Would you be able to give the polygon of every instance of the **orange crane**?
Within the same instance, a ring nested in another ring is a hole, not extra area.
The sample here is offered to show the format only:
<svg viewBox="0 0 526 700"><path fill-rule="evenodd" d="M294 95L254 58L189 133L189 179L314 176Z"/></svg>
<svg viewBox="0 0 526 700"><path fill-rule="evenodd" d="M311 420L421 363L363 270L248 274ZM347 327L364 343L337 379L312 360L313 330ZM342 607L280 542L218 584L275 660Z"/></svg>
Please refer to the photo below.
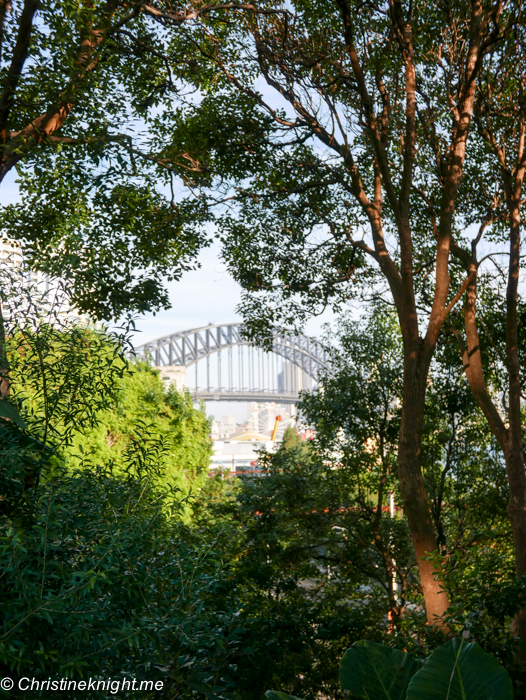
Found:
<svg viewBox="0 0 526 700"><path fill-rule="evenodd" d="M276 420L274 428L271 436L272 444L274 445L276 439L279 423L282 419L281 415L277 415L279 416L276 416Z"/></svg>

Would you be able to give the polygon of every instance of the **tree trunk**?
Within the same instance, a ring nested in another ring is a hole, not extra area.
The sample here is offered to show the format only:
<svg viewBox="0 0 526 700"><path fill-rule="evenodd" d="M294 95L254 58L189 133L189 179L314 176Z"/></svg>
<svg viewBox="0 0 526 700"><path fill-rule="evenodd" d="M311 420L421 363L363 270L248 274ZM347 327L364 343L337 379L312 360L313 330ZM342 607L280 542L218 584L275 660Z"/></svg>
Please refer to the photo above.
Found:
<svg viewBox="0 0 526 700"><path fill-rule="evenodd" d="M520 230L521 226L520 207L520 197L522 190L522 178L516 178L513 196L509 198L508 203L510 215L510 255L506 301L507 312L506 317L506 350L508 370L509 404L509 424L506 457L506 463L510 492L508 512L514 536L517 576L526 573L526 482L523 443L522 439L520 365L518 350L518 323L517 304L520 269Z"/></svg>
<svg viewBox="0 0 526 700"><path fill-rule="evenodd" d="M427 501L421 469L421 443L427 381L431 353L425 353L422 339L417 340L418 345L404 349L404 382L401 425L399 438L398 467L401 494L412 537L416 555L428 622L443 627L441 620L449 605L447 594L443 587L441 571L437 569L437 565L425 558L437 550L437 541L429 507Z"/></svg>
<svg viewBox="0 0 526 700"><path fill-rule="evenodd" d="M510 432L510 447L505 456L505 460L510 494L507 509L513 535L516 564L516 573L518 577L526 573L526 498L525 494L526 488L525 468L522 445L518 446L516 436Z"/></svg>
<svg viewBox="0 0 526 700"><path fill-rule="evenodd" d="M520 364L518 352L518 323L517 304L520 269L520 238L521 218L520 205L521 201L523 168L516 172L513 193L508 189L508 205L510 216L510 255L506 301L506 349L508 373L509 403L508 415L509 421L505 458L509 487L509 500L507 510L512 528L517 578L526 573L526 479L521 417L521 401ZM522 609L517 615L512 626L512 632L519 637L521 644L519 658L526 663L526 609Z"/></svg>
<svg viewBox="0 0 526 700"><path fill-rule="evenodd" d="M0 301L0 398L8 398L10 393L9 366L7 353L6 337L2 305Z"/></svg>
<svg viewBox="0 0 526 700"><path fill-rule="evenodd" d="M486 386L480 355L479 337L476 322L476 278L474 277L468 288L464 315L467 339L467 347L463 349L463 359L464 369L471 389L504 455L510 495L507 510L512 529L516 561L516 569L518 577L526 572L526 480L521 420L520 397L520 376L518 356L517 323L512 319L516 314L516 301L511 303L508 297L507 328L507 346L509 381L509 428L506 427L496 407Z"/></svg>
<svg viewBox="0 0 526 700"><path fill-rule="evenodd" d="M507 447L504 451L505 461L509 487L509 499L507 509L512 531L514 547L516 576L519 577L526 573L526 489L525 466L520 421L518 426L513 425L512 418L511 402L510 402L508 438ZM512 623L511 629L513 636L519 639L519 647L517 651L518 660L526 666L526 608L522 608L516 615ZM520 419L520 403L518 413Z"/></svg>
<svg viewBox="0 0 526 700"><path fill-rule="evenodd" d="M526 480L524 454L522 435L520 403L520 388L517 396L512 399L511 394L512 386L512 374L510 371L510 388L509 424L506 448L504 452L509 488L509 499L507 509L513 535L516 565L516 573L518 577L526 573Z"/></svg>
<svg viewBox="0 0 526 700"><path fill-rule="evenodd" d="M471 389L504 455L509 487L509 500L507 509L512 531L514 546L516 573L518 577L526 572L526 480L521 418L520 364L518 354L518 331L517 302L520 256L520 218L518 210L510 207L510 261L508 274L506 326L506 346L509 398L508 417L510 423L506 426L486 386L481 358L476 312L477 308L477 263L475 259L471 260L469 268L473 274L467 289L464 317L467 341L467 347L463 347L463 363L466 376ZM520 655L521 660L526 664L526 609L522 609L517 615L512 626L512 633L520 639L522 648Z"/></svg>

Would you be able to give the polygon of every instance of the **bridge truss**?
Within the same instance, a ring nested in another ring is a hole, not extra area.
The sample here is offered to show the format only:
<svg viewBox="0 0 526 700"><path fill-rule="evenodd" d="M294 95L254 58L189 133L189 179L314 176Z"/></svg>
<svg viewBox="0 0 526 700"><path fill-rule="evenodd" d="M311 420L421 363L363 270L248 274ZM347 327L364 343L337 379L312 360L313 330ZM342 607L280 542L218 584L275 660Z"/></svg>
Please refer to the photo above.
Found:
<svg viewBox="0 0 526 700"><path fill-rule="evenodd" d="M312 388L320 371L329 367L329 356L323 345L316 339L280 328L274 329L272 350L266 351L243 338L243 324L213 324L164 336L137 347L135 351L138 358L149 358L153 365L160 368L186 368L189 388L196 400L266 401L273 400L285 403L295 403L300 390ZM190 381L190 374L187 370L195 367L195 381Z"/></svg>

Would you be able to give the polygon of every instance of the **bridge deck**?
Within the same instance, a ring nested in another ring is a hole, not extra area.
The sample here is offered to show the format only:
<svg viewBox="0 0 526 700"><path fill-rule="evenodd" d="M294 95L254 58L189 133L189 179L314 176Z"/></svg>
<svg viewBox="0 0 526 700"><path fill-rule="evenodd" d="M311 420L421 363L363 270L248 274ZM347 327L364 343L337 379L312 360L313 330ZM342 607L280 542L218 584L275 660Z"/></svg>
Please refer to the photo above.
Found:
<svg viewBox="0 0 526 700"><path fill-rule="evenodd" d="M266 402L273 402L281 404L294 404L298 402L299 398L297 394L281 394L270 392L264 392L246 391L242 392L228 391L213 391L199 390L190 392L194 401L242 401L263 403Z"/></svg>

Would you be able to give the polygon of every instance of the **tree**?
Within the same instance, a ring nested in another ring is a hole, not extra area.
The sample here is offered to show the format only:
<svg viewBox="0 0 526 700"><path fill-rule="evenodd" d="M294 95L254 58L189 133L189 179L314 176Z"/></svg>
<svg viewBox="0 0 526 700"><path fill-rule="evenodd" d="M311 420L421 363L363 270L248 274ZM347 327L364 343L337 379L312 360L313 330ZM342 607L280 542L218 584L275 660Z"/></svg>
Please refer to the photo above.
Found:
<svg viewBox="0 0 526 700"><path fill-rule="evenodd" d="M129 367L129 336L83 325L61 314L60 305L50 303L49 294L27 286L27 278L12 275L0 288L6 312L5 326L11 403L0 402L0 590L3 624L0 640L0 671L3 677L23 676L30 668L36 681L44 684L42 692L64 688L61 678L79 682L88 670L97 685L87 690L90 698L108 699L118 691L114 678L128 677L149 681L144 696L153 698L153 681L161 680L167 694L190 696L196 686L209 692L227 690L232 684L231 675L223 674L237 622L232 610L219 610L214 602L225 587L224 568L213 555L211 543L194 536L186 524L190 486L202 483L210 452L207 417L193 408L190 397L165 388L157 371L143 365ZM76 692L68 684L65 696Z"/></svg>
<svg viewBox="0 0 526 700"><path fill-rule="evenodd" d="M521 259L521 235L524 173L526 168L524 82L526 74L522 27L518 26L501 46L492 48L482 71L474 113L480 153L478 161L487 163L486 172L470 173L468 180L478 198L478 234L470 249L456 243L451 250L470 276L463 312L464 334L457 325L451 329L459 342L464 370L473 393L504 455L509 485L508 512L513 531L517 577L526 573L526 481L521 402L524 384L521 372L522 317L524 313L524 303L519 294ZM526 639L526 609L514 623L522 640ZM487 257L496 267L496 275L484 274L483 262ZM497 256L508 253L507 272L496 262ZM481 327L489 337L489 343L481 340Z"/></svg>
<svg viewBox="0 0 526 700"><path fill-rule="evenodd" d="M280 448L286 450L295 449L295 452L307 454L309 449L309 443L303 440L292 426L288 426L285 430L282 437Z"/></svg>
<svg viewBox="0 0 526 700"><path fill-rule="evenodd" d="M89 454L89 459L95 463L106 464L112 463L117 471L124 468L127 453L134 443L139 443L146 451L151 442L163 440L164 450L158 465L158 478L179 488L184 495L200 487L207 476L212 449L209 437L210 425L203 410L194 408L190 395L165 386L157 370L141 363L131 365L122 379L116 382L112 392L113 400L107 408L98 412L95 417L95 425L87 430L80 430L72 437L71 446L63 455L69 467L77 467ZM82 448L82 454L78 450L79 444Z"/></svg>
<svg viewBox="0 0 526 700"><path fill-rule="evenodd" d="M337 348L338 354L330 373L323 377L320 390L304 394L299 407L304 420L315 428L313 447L320 463L349 470L346 497L355 499L354 509L370 529L370 541L382 556L392 619L396 622L404 611L407 599L414 602L415 593L407 594L405 589L412 586L410 568L402 572L399 568L408 555L398 555L400 532L385 536L385 517L390 504L389 494L399 503L399 493L396 481L397 448L402 390L403 362L402 342L393 314L386 317L374 312L360 322L341 319L335 332L324 338L328 345ZM462 559L475 542L488 542L497 536L509 540L504 504L508 493L503 463L494 440L456 363L451 362L451 349L442 339L430 369L422 438L422 464L424 485L437 535L439 550L448 574L451 566L463 568ZM393 575L400 581L398 594L392 589Z"/></svg>
<svg viewBox="0 0 526 700"><path fill-rule="evenodd" d="M438 621L449 605L440 576L426 555L437 548L436 535L426 495L421 466L421 441L429 368L443 324L472 281L472 271L460 278L449 256L457 239L469 241L469 218L460 203L466 161L471 162L470 138L478 84L490 51L497 52L518 25L521 3L488 7L482 2L417 4L393 0L385 7L339 0L315 5L258 6L260 13L246 13L226 29L204 24L188 39L216 68L224 99L239 99L239 123L246 123L248 112L255 126L243 142L247 154L216 201L228 202L232 212L220 222L225 256L235 277L247 289L243 312L259 335L273 322L295 322L331 303L345 302L353 293L348 282L358 280L375 293L384 293L387 285L398 315L404 350L404 376L398 458L400 489L419 565L429 623ZM212 166L219 177L230 174L224 148L203 155L190 134L186 140L195 160ZM187 110L189 124L208 119L215 97ZM223 141L238 147L238 133L226 133ZM431 192L437 211L426 208Z"/></svg>
<svg viewBox="0 0 526 700"><path fill-rule="evenodd" d="M144 147L152 114L165 94L170 105L177 104L177 88L169 65L156 49L152 22L161 10L145 3L108 0L71 5L61 0L19 0L0 4L0 183L13 168L17 169L23 203L4 208L0 222L3 234L22 243L28 265L49 274L71 278L70 292L77 307L99 319L119 318L127 311L145 311L170 306L162 279L176 279L192 265L208 238L201 224L206 218L205 207L191 195L186 198L176 191L178 180L190 167L181 153L178 163L163 163ZM172 21L183 25L214 9L206 5L172 13ZM155 172L157 162L164 174Z"/></svg>
<svg viewBox="0 0 526 700"><path fill-rule="evenodd" d="M374 545L369 514L355 503L359 490L351 464L339 470L321 460L315 453L294 446L265 457L260 462L261 475L244 477L219 499L207 497L206 489L199 495L198 508L192 520L200 536L208 540L219 540L217 548L224 560L232 562L230 597L239 605L240 645L233 659L236 666L236 691L240 698L250 700L263 697L264 688L276 683L294 695L314 700L320 687L330 697L336 693L335 663L345 648L363 634L379 641L388 628L386 613L389 609L384 560ZM414 560L404 523L398 522L401 568ZM388 538L389 518L383 518L382 535ZM361 484L369 484L374 497L375 475Z"/></svg>
<svg viewBox="0 0 526 700"><path fill-rule="evenodd" d="M0 401L0 448L2 455L0 474L3 510L14 507L28 488L38 488L42 474L46 480L65 469L70 472L87 463L110 466L116 473L125 471L127 464L141 456L144 462L156 463L155 479L180 490L186 496L202 484L207 475L211 452L208 421L204 412L194 408L190 395L166 387L157 370L143 363L133 363L128 359L129 337L126 331L110 333L106 329L89 327L74 319L62 317L60 310L50 304L46 292L39 296L37 288L28 288L23 277L3 303L8 315L6 322L6 354L9 364L10 405Z"/></svg>
<svg viewBox="0 0 526 700"><path fill-rule="evenodd" d="M182 79L182 71L198 69L202 91L211 92L216 76L205 67L197 48L177 31L169 36L164 26L191 28L205 16L214 24L217 11L256 8L242 3L210 4L198 2L179 11L163 1L150 3L104 0L73 6L62 0L18 0L0 5L0 182L16 167L23 202L3 208L0 218L1 233L22 243L27 262L33 269L69 279L73 304L97 319L121 318L127 311L153 311L171 305L163 281L178 280L186 270L194 268L199 251L210 242L205 226L210 217L206 202L194 191L195 181L209 178L208 168L191 157L181 140L166 127L162 114L177 122L186 99L194 101L194 88ZM193 136L206 149L214 139L201 133ZM209 122L206 131L211 132L220 125ZM230 157L235 164L237 152L232 149Z"/></svg>
<svg viewBox="0 0 526 700"><path fill-rule="evenodd" d="M211 530L207 540L218 536L225 560L233 561L231 594L240 604L241 646L234 658L237 668L236 692L243 698L261 697L261 688L272 684L297 697L315 698L318 692L337 697L335 666L342 650L363 630L368 640L383 641L422 657L440 643L444 636L434 628L426 628L415 558L400 501L396 464L403 366L402 342L394 314L373 313L355 322L344 317L325 341L339 351L319 390L303 394L299 407L304 421L313 428L314 436L307 448L296 440L259 460L263 476L238 479L236 484L214 479L210 490L223 486L222 498L201 492L195 520L199 532ZM447 617L448 633L468 635L500 659L518 681L512 656L508 622L525 598L524 581L513 582L513 545L506 513L507 488L505 466L494 439L455 360L454 349L442 339L431 367L422 442L423 479L437 533L451 605Z"/></svg>
<svg viewBox="0 0 526 700"><path fill-rule="evenodd" d="M317 467L323 476L318 478L319 498L317 518L322 520L323 499L327 498L327 527L346 534L345 539L352 552L347 558L348 565L360 567L368 578L381 586L383 595L387 596L390 619L398 625L414 582L412 552L402 545L406 523L390 517L390 497L399 501L396 479L397 441L400 424L399 406L402 389L402 352L401 341L393 316L371 315L360 322L341 319L336 332L325 338L325 342L338 351L330 370L321 379L321 389L303 395L299 407L303 420L314 427L313 447ZM352 551L353 546L363 547L363 556Z"/></svg>
<svg viewBox="0 0 526 700"><path fill-rule="evenodd" d="M70 317L64 316L58 299L62 296L60 286L56 291L55 303L50 303L49 292L27 284L27 277L11 270L0 269L0 300L6 317L3 323L4 339L3 350L7 368L3 376L9 391L9 403L3 397L0 402L2 425L0 440L2 455L0 474L2 493L2 510L12 508L28 488L38 487L42 472L49 469L71 445L75 434L88 430L96 423L98 413L108 408L115 396L115 386L126 373L127 363L125 349L128 342L126 331L121 334L86 328Z"/></svg>

